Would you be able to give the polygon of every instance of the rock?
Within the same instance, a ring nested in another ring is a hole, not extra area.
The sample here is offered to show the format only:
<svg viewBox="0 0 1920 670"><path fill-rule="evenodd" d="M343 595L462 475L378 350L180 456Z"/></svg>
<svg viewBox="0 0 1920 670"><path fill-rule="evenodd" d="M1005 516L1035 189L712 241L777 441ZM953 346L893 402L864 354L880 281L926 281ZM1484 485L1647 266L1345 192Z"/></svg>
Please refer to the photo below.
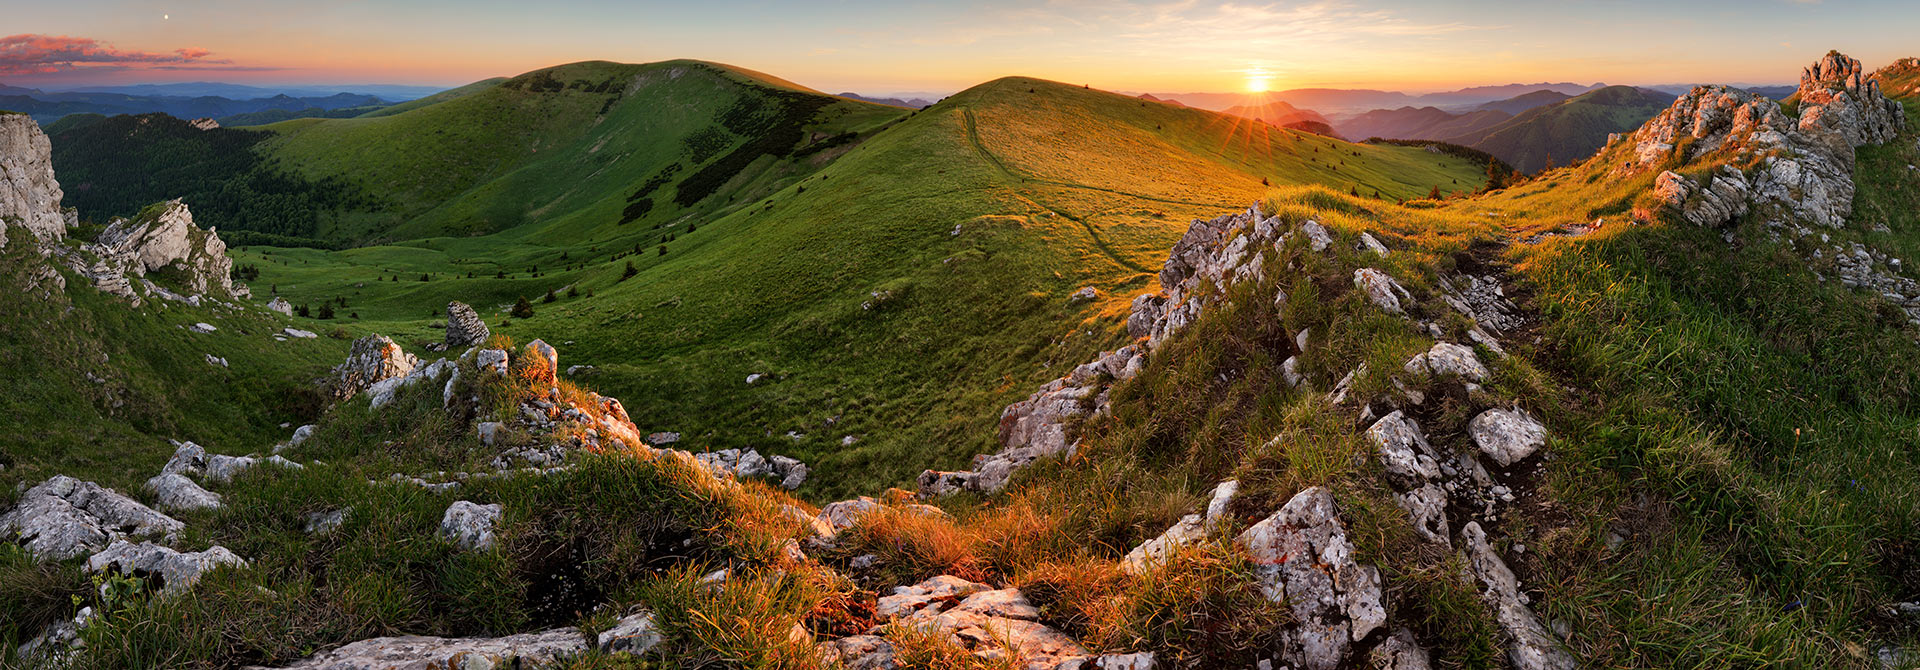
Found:
<svg viewBox="0 0 1920 670"><path fill-rule="evenodd" d="M1486 410L1469 422L1468 430L1473 440L1480 450L1505 467L1509 467L1533 454L1546 443L1546 429L1522 410L1495 409Z"/></svg>
<svg viewBox="0 0 1920 670"><path fill-rule="evenodd" d="M823 506L818 518L827 524L835 531L851 527L867 514L881 508L880 503L871 497L862 496L856 499L833 502Z"/></svg>
<svg viewBox="0 0 1920 670"><path fill-rule="evenodd" d="M194 333L205 334L216 332L218 328L209 323L199 322L188 327L189 331Z"/></svg>
<svg viewBox="0 0 1920 670"><path fill-rule="evenodd" d="M223 547L215 546L205 551L185 553L148 542L134 544L125 540L118 540L106 549L91 556L87 561L87 570L91 572L116 571L122 574L160 579L162 595L176 595L187 590L206 573L222 566L246 567L247 562Z"/></svg>
<svg viewBox="0 0 1920 670"><path fill-rule="evenodd" d="M572 377L590 374L596 371L596 366L590 365L571 365L566 368L566 375Z"/></svg>
<svg viewBox="0 0 1920 670"><path fill-rule="evenodd" d="M1893 140L1904 127L1905 119L1900 103L1884 98L1878 80L1867 76L1860 61L1831 50L1820 60L1804 69L1797 94L1800 105L1799 129L1808 132L1820 131L1836 133L1850 145L1880 144Z"/></svg>
<svg viewBox="0 0 1920 670"><path fill-rule="evenodd" d="M437 382L441 377L450 375L457 370L456 363L443 359L438 359L432 364L415 367L402 377L389 378L378 382L369 387L367 391L370 397L370 407L377 410L389 405L400 390L417 384Z"/></svg>
<svg viewBox="0 0 1920 670"><path fill-rule="evenodd" d="M170 538L185 527L182 523L110 489L61 475L53 477L25 492L16 506L0 517L0 536L15 541L38 559L54 561L77 557L99 549L124 536Z"/></svg>
<svg viewBox="0 0 1920 670"><path fill-rule="evenodd" d="M404 377L419 363L415 357L407 353L394 341L383 335L369 335L353 342L346 361L333 369L329 390L335 399L344 399L356 395L377 383L389 379Z"/></svg>
<svg viewBox="0 0 1920 670"><path fill-rule="evenodd" d="M446 306L447 321L444 342L448 351L456 351L481 345L490 337L490 330L474 309L463 302L452 301Z"/></svg>
<svg viewBox="0 0 1920 670"><path fill-rule="evenodd" d="M51 161L51 142L32 117L20 114L0 113L0 249L6 245L5 227L9 225L22 225L43 244L55 242L64 238L67 224L60 208L64 195L55 177Z"/></svg>
<svg viewBox="0 0 1920 670"><path fill-rule="evenodd" d="M1311 251L1322 252L1332 244L1332 236L1329 230L1316 221L1309 220L1302 223L1299 230L1309 239Z"/></svg>
<svg viewBox="0 0 1920 670"><path fill-rule="evenodd" d="M1288 604L1296 623L1281 635L1285 645L1281 659L1304 670L1332 670L1342 666L1353 643L1362 639L1385 622L1380 576L1374 568L1357 564L1330 492L1323 487L1311 487L1296 494L1281 510L1242 533L1236 541L1256 563L1256 574L1268 599Z"/></svg>
<svg viewBox="0 0 1920 670"><path fill-rule="evenodd" d="M575 628L560 628L537 633L520 634L494 638L448 638L413 636L375 638L352 643L287 666L282 666L280 670L412 670L416 669L491 670L525 669L553 665L585 653L588 649L588 640Z"/></svg>
<svg viewBox="0 0 1920 670"><path fill-rule="evenodd" d="M287 316L292 316L294 309L293 305L282 297L276 296L265 305L269 310L280 313Z"/></svg>
<svg viewBox="0 0 1920 670"><path fill-rule="evenodd" d="M876 615L883 620L904 622L930 631L946 633L950 641L985 658L1012 658L1016 667L1053 668L1066 661L1088 656L1087 651L1062 633L1037 622L1039 611L1015 589L992 589L983 585L943 574L913 586L896 587L891 595L881 597L876 606Z"/></svg>
<svg viewBox="0 0 1920 670"><path fill-rule="evenodd" d="M210 482L219 483L226 483L239 474L255 465L258 460L252 457L238 457L214 454L206 457L205 479Z"/></svg>
<svg viewBox="0 0 1920 670"><path fill-rule="evenodd" d="M342 525L352 512L352 508L348 507L328 512L315 512L307 514L303 521L303 531L310 534L322 534L330 532Z"/></svg>
<svg viewBox="0 0 1920 670"><path fill-rule="evenodd" d="M504 350L494 349L481 349L476 352L475 356L476 368L481 371L505 376L508 370L508 354Z"/></svg>
<svg viewBox="0 0 1920 670"><path fill-rule="evenodd" d="M314 339L318 337L317 333L310 331L288 327L283 330L283 333L289 337L304 339Z"/></svg>
<svg viewBox="0 0 1920 670"><path fill-rule="evenodd" d="M1368 251L1380 256L1386 256L1390 255L1390 251L1379 241L1367 232L1362 232L1359 237L1359 243L1358 248Z"/></svg>
<svg viewBox="0 0 1920 670"><path fill-rule="evenodd" d="M799 488L810 474L810 468L799 460L784 456L776 455L770 458L775 473L779 478L780 486L785 489L792 490Z"/></svg>
<svg viewBox="0 0 1920 670"><path fill-rule="evenodd" d="M219 297L242 298L250 294L243 286L231 280L232 263L225 244L214 231L197 227L186 204L177 199L147 207L132 218L114 220L87 248L99 261L78 270L90 275L106 273L143 278L149 273L169 268L191 295L212 294Z"/></svg>
<svg viewBox="0 0 1920 670"><path fill-rule="evenodd" d="M1216 486L1203 513L1186 515L1160 536L1142 543L1123 557L1119 565L1122 571L1131 574L1138 574L1162 563L1178 548L1192 543L1203 538L1226 520L1226 507L1238 490L1238 480L1227 480Z"/></svg>
<svg viewBox="0 0 1920 670"><path fill-rule="evenodd" d="M895 659L896 651L892 644L884 638L873 635L857 635L828 642L821 645L822 666L847 670L894 670L900 667Z"/></svg>
<svg viewBox="0 0 1920 670"><path fill-rule="evenodd" d="M947 575L938 575L911 586L896 586L889 595L882 596L876 601L875 616L882 620L892 620L919 613L936 614L953 601L980 591L989 590L986 585Z"/></svg>
<svg viewBox="0 0 1920 670"><path fill-rule="evenodd" d="M478 437L483 446L494 446L504 430L504 424L501 422L478 422L476 426Z"/></svg>
<svg viewBox="0 0 1920 670"><path fill-rule="evenodd" d="M1305 376L1299 372L1299 356L1291 356L1283 361L1281 368L1282 379L1292 388L1298 388L1305 384Z"/></svg>
<svg viewBox="0 0 1920 670"><path fill-rule="evenodd" d="M211 365L224 368L230 367L225 359L220 357L216 357L211 354L204 354L206 361Z"/></svg>
<svg viewBox="0 0 1920 670"><path fill-rule="evenodd" d="M1496 332L1508 331L1520 327L1524 322L1518 306L1508 299L1498 276L1491 275L1481 276L1464 274L1460 275L1445 275L1441 277L1442 299L1457 311L1474 320L1476 324Z"/></svg>
<svg viewBox="0 0 1920 670"><path fill-rule="evenodd" d="M1411 295L1391 277L1382 271L1371 268L1363 268L1355 271L1353 278L1356 287L1362 291L1369 301L1387 312L1398 315L1404 315L1405 311L1402 306L1402 299L1411 301Z"/></svg>
<svg viewBox="0 0 1920 670"><path fill-rule="evenodd" d="M1374 423L1366 432L1366 437L1377 446L1380 459L1390 479L1398 486L1414 487L1439 478L1442 474L1437 457L1417 422L1400 411L1394 411Z"/></svg>
<svg viewBox="0 0 1920 670"><path fill-rule="evenodd" d="M199 475L204 474L207 458L204 448L188 440L188 442L176 442L176 450L167 463L163 465L161 474L182 474Z"/></svg>
<svg viewBox="0 0 1920 670"><path fill-rule="evenodd" d="M1373 670L1430 670L1432 666L1429 653L1416 642L1411 631L1405 628L1399 628L1370 652L1369 661Z"/></svg>
<svg viewBox="0 0 1920 670"><path fill-rule="evenodd" d="M1517 580L1505 563L1489 546L1485 532L1477 522L1468 522L1461 532L1467 546L1468 572L1485 587L1482 596L1494 610L1496 620L1506 634L1509 660L1515 670L1571 670L1578 667L1577 662L1553 637L1534 612L1528 608L1526 596L1520 593Z"/></svg>
<svg viewBox="0 0 1920 670"><path fill-rule="evenodd" d="M1092 301L1098 297L1098 290L1094 287L1088 285L1077 290L1069 297L1069 304L1078 304Z"/></svg>
<svg viewBox="0 0 1920 670"><path fill-rule="evenodd" d="M483 551L492 548L495 542L495 526L504 508L499 504L479 505L462 499L451 504L443 516L439 532L440 536L467 550Z"/></svg>
<svg viewBox="0 0 1920 670"><path fill-rule="evenodd" d="M79 633L95 618L92 607L84 607L70 620L57 622L51 625L39 635L18 647L16 652L17 660L36 662L35 667L55 668L72 667L72 654L84 644Z"/></svg>
<svg viewBox="0 0 1920 670"><path fill-rule="evenodd" d="M1108 654L1068 659L1055 666L1055 670L1152 670L1156 667L1154 652L1137 652L1125 654Z"/></svg>
<svg viewBox="0 0 1920 670"><path fill-rule="evenodd" d="M558 364L557 350L542 340L536 339L528 344L527 348L537 360L541 362L550 376L559 369Z"/></svg>
<svg viewBox="0 0 1920 670"><path fill-rule="evenodd" d="M598 648L605 653L616 654L641 655L662 641L662 636L653 619L653 613L643 610L622 618L608 629L599 633L597 641Z"/></svg>
<svg viewBox="0 0 1920 670"><path fill-rule="evenodd" d="M218 508L222 505L220 496L205 490L184 475L178 474L161 474L147 480L144 486L156 495L160 506L171 511L189 511Z"/></svg>
<svg viewBox="0 0 1920 670"><path fill-rule="evenodd" d="M677 443L681 438L681 434L677 432L657 432L648 435L644 440L646 444L657 447Z"/></svg>
<svg viewBox="0 0 1920 670"><path fill-rule="evenodd" d="M1471 347L1445 342L1440 342L1433 345L1428 351L1414 356L1403 366L1406 372L1417 374L1431 374L1436 376L1453 375L1470 382L1486 382L1492 374L1479 360Z"/></svg>

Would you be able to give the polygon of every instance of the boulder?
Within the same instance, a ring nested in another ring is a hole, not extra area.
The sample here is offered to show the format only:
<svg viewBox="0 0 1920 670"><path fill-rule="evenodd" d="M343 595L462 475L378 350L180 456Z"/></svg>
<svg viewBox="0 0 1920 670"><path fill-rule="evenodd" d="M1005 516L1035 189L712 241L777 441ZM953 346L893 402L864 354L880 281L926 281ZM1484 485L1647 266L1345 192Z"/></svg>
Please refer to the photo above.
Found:
<svg viewBox="0 0 1920 670"><path fill-rule="evenodd" d="M1479 361L1472 347L1445 342L1435 343L1428 351L1411 357L1404 367L1405 371L1416 374L1449 375L1457 376L1464 381L1477 383L1484 382L1491 377L1491 372Z"/></svg>
<svg viewBox="0 0 1920 670"><path fill-rule="evenodd" d="M1469 422L1468 430L1473 440L1480 450L1505 467L1509 466L1528 457L1545 445L1547 432L1544 427L1523 410L1495 408L1481 413Z"/></svg>
<svg viewBox="0 0 1920 670"><path fill-rule="evenodd" d="M374 334L356 340L352 345L347 359L333 370L329 385L332 396L338 400L352 397L382 381L406 376L418 363L417 359L403 350L400 346L387 336Z"/></svg>
<svg viewBox="0 0 1920 670"><path fill-rule="evenodd" d="M1400 411L1395 411L1378 420L1365 432L1366 437L1376 445L1379 457L1389 478L1398 486L1413 487L1439 478L1442 474L1438 459L1418 423Z"/></svg>
<svg viewBox="0 0 1920 670"><path fill-rule="evenodd" d="M110 489L62 475L53 477L25 492L16 506L0 517L0 536L18 543L37 559L54 561L69 559L100 549L124 536L170 538L185 527L182 523Z"/></svg>
<svg viewBox="0 0 1920 670"><path fill-rule="evenodd" d="M1901 104L1884 97L1878 80L1867 75L1859 61L1836 51L1831 51L1818 61L1804 69L1797 94L1800 105L1799 130L1833 132L1853 146L1884 143L1893 140L1904 127L1905 119Z"/></svg>
<svg viewBox="0 0 1920 670"><path fill-rule="evenodd" d="M1238 480L1227 480L1216 485L1204 510L1200 513L1186 515L1161 535L1145 542L1131 550L1120 562L1121 570L1130 574L1138 574L1164 562L1176 549L1202 539L1226 520L1226 509L1233 496L1238 492Z"/></svg>
<svg viewBox="0 0 1920 670"><path fill-rule="evenodd" d="M201 552L182 553L167 547L147 542L136 544L120 539L106 549L91 556L87 561L87 571L95 573L113 570L126 575L160 580L162 595L176 595L187 590L206 573L222 566L246 567L247 562L223 547L216 546Z"/></svg>
<svg viewBox="0 0 1920 670"><path fill-rule="evenodd" d="M1097 288L1090 286L1086 286L1077 290L1069 297L1069 304L1078 304L1092 301L1097 298L1099 294Z"/></svg>
<svg viewBox="0 0 1920 670"><path fill-rule="evenodd" d="M1244 531L1235 541L1253 559L1262 590L1269 599L1287 604L1296 621L1283 633L1282 660L1295 667L1310 670L1333 670L1345 664L1351 646L1384 624L1386 615L1382 602L1381 580L1376 569L1354 562L1353 547L1340 520L1332 493L1323 487L1311 487L1296 494L1281 510Z"/></svg>
<svg viewBox="0 0 1920 670"><path fill-rule="evenodd" d="M508 370L508 356L506 351L497 349L480 349L475 354L476 368L482 371L505 376Z"/></svg>
<svg viewBox="0 0 1920 670"><path fill-rule="evenodd" d="M113 271L125 276L145 277L149 273L172 267L190 295L211 294L221 297L244 297L248 294L243 285L236 285L231 278L232 263L226 252L227 247L214 230L196 227L188 206L178 199L150 206L130 219L116 219L87 248Z"/></svg>
<svg viewBox="0 0 1920 670"><path fill-rule="evenodd" d="M1411 631L1405 628L1399 628L1370 652L1369 659L1373 670L1430 670L1432 666L1431 659L1427 651L1417 643Z"/></svg>
<svg viewBox="0 0 1920 670"><path fill-rule="evenodd" d="M265 305L269 310L289 316L293 314L294 308L292 304L280 296L276 296Z"/></svg>
<svg viewBox="0 0 1920 670"><path fill-rule="evenodd" d="M385 379L375 383L367 389L371 409L380 409L390 404L400 390L422 383L434 383L456 371L457 366L454 362L444 359L438 359L432 364L414 367L403 376Z"/></svg>
<svg viewBox="0 0 1920 670"><path fill-rule="evenodd" d="M1353 278L1356 288L1362 291L1368 300L1383 310L1396 315L1404 315L1405 311L1402 305L1402 300L1411 301L1412 297L1409 292L1390 276L1379 270L1371 268L1363 268L1355 271Z"/></svg>
<svg viewBox="0 0 1920 670"><path fill-rule="evenodd" d="M443 668L458 670L529 668L553 665L585 653L588 649L588 640L575 628L559 628L536 633L520 634L494 638L448 638L417 636L385 637L358 641L287 666L280 666L281 670L385 670Z"/></svg>
<svg viewBox="0 0 1920 670"><path fill-rule="evenodd" d="M499 504L482 505L462 500L454 503L445 511L438 534L466 550L483 551L492 548L495 542L495 526L504 508Z"/></svg>
<svg viewBox="0 0 1920 670"><path fill-rule="evenodd" d="M447 314L445 340L446 349L456 351L483 344L490 336L490 330L472 307L462 302L452 301L446 307Z"/></svg>
<svg viewBox="0 0 1920 670"><path fill-rule="evenodd" d="M820 646L822 667L849 670L894 670L900 667L895 659L896 651L891 642L882 637L874 635L857 635L824 643Z"/></svg>

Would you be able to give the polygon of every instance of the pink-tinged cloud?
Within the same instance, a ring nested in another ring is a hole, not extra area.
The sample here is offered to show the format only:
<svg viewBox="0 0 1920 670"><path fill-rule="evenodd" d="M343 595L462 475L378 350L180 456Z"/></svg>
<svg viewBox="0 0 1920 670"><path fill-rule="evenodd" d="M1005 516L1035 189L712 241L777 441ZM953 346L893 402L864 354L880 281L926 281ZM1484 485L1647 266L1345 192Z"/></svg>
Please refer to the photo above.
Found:
<svg viewBox="0 0 1920 670"><path fill-rule="evenodd" d="M177 49L169 54L121 50L95 39L31 34L20 34L0 38L0 76L51 73L79 70L150 68L157 69L179 69L195 66L220 66L230 64L227 60L209 59L212 53L205 49L192 47Z"/></svg>

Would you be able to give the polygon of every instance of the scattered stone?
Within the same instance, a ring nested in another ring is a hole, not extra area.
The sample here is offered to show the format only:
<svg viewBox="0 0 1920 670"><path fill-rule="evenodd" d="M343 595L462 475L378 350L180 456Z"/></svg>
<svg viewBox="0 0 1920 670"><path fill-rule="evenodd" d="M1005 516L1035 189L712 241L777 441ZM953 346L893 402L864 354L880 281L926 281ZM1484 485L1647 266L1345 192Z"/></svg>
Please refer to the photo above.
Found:
<svg viewBox="0 0 1920 670"><path fill-rule="evenodd" d="M80 636L81 631L95 618L92 607L83 607L71 620L61 621L51 625L39 635L18 647L16 654L18 660L38 663L34 667L58 668L72 667L73 655L84 643Z"/></svg>
<svg viewBox="0 0 1920 670"><path fill-rule="evenodd" d="M1402 300L1411 301L1412 295L1390 276L1379 270L1371 268L1363 268L1355 271L1353 278L1356 287L1361 290L1372 303L1391 314L1404 315L1405 311L1402 305Z"/></svg>
<svg viewBox="0 0 1920 670"><path fill-rule="evenodd" d="M1390 252L1387 247L1367 232L1362 232L1359 237L1359 248L1371 252L1380 256L1389 256Z"/></svg>
<svg viewBox="0 0 1920 670"><path fill-rule="evenodd" d="M294 306L284 298L279 296L276 296L265 305L269 310L280 313L287 316L291 316L294 311Z"/></svg>
<svg viewBox="0 0 1920 670"><path fill-rule="evenodd" d="M444 513L439 532L440 536L467 550L482 551L492 548L495 541L495 525L504 508L499 503L482 505L463 500L453 503Z"/></svg>
<svg viewBox="0 0 1920 670"><path fill-rule="evenodd" d="M658 447L676 443L681 440L681 434L677 432L657 432L648 435L644 440L647 445Z"/></svg>
<svg viewBox="0 0 1920 670"><path fill-rule="evenodd" d="M185 527L182 523L105 487L59 475L27 490L13 509L0 516L0 536L17 542L38 559L56 561L77 557L102 548L124 536L171 538Z"/></svg>
<svg viewBox="0 0 1920 670"><path fill-rule="evenodd" d="M322 534L327 533L341 526L352 512L352 508L348 507L328 512L315 512L307 514L304 518L303 531L309 534Z"/></svg>
<svg viewBox="0 0 1920 670"><path fill-rule="evenodd" d="M483 446L494 446L504 430L504 424L500 422L479 422L476 426L478 437Z"/></svg>
<svg viewBox="0 0 1920 670"><path fill-rule="evenodd" d="M369 335L354 342L345 361L333 369L330 385L331 395L337 399L350 398L384 380L405 377L419 363L415 357L407 353L391 339L383 335Z"/></svg>
<svg viewBox="0 0 1920 670"><path fill-rule="evenodd" d="M1486 410L1469 422L1468 431L1478 448L1504 467L1509 467L1531 455L1546 444L1546 429L1523 410L1496 409Z"/></svg>
<svg viewBox="0 0 1920 670"><path fill-rule="evenodd" d="M216 332L218 328L208 323L202 322L198 322L189 327L188 330L195 333L206 334Z"/></svg>
<svg viewBox="0 0 1920 670"><path fill-rule="evenodd" d="M432 364L415 367L403 376L384 379L374 384L367 389L370 399L370 407L377 410L391 404L399 390L419 384L437 382L440 378L456 371L457 367L454 362L439 358Z"/></svg>
<svg viewBox="0 0 1920 670"><path fill-rule="evenodd" d="M1470 382L1484 382L1491 377L1491 373L1480 361L1471 347L1445 342L1440 342L1433 345L1428 351L1414 356L1404 366L1405 371L1416 374L1431 374L1436 376L1453 375Z"/></svg>
<svg viewBox="0 0 1920 670"><path fill-rule="evenodd" d="M149 542L134 544L125 540L117 540L112 545L88 558L86 567L89 572L117 571L121 574L157 578L161 581L162 595L176 595L188 589L205 574L221 566L245 567L247 562L223 547L216 546L201 552L184 553Z"/></svg>
<svg viewBox="0 0 1920 670"><path fill-rule="evenodd" d="M1430 657L1426 649L1418 645L1410 629L1400 628L1370 652L1371 667L1375 670L1430 670L1432 666Z"/></svg>
<svg viewBox="0 0 1920 670"><path fill-rule="evenodd" d="M1216 486L1203 513L1186 515L1161 535L1134 548L1120 561L1120 570L1130 574L1138 574L1161 564L1177 549L1199 540L1218 527L1226 518L1226 507L1238 490L1238 480L1227 480Z"/></svg>
<svg viewBox="0 0 1920 670"><path fill-rule="evenodd" d="M1088 285L1077 290L1069 297L1069 304L1078 304L1092 301L1098 297L1098 290L1094 287Z"/></svg>
<svg viewBox="0 0 1920 670"><path fill-rule="evenodd" d="M884 638L873 635L857 635L828 642L821 645L822 666L847 670L894 670L899 667L895 659L896 651L892 644Z"/></svg>
<svg viewBox="0 0 1920 670"><path fill-rule="evenodd" d="M483 371L504 376L507 372L508 366L508 354L504 350L494 349L481 349L475 354L476 368Z"/></svg>
<svg viewBox="0 0 1920 670"><path fill-rule="evenodd" d="M288 327L283 330L284 334L290 337L302 339L314 339L318 337L317 333L310 331Z"/></svg>
<svg viewBox="0 0 1920 670"><path fill-rule="evenodd" d="M211 365L224 368L229 367L228 363L225 358L216 357L211 354L204 354L206 361Z"/></svg>

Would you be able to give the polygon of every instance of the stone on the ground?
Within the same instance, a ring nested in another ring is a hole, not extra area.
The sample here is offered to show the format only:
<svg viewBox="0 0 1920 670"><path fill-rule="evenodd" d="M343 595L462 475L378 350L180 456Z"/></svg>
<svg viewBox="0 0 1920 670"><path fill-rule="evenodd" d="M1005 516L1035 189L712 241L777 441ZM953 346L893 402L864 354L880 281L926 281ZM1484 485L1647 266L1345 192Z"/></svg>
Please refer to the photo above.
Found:
<svg viewBox="0 0 1920 670"><path fill-rule="evenodd" d="M1285 645L1281 659L1304 670L1332 670L1343 666L1351 646L1385 623L1380 576L1376 569L1356 563L1332 494L1323 487L1311 487L1296 494L1282 509L1243 532L1236 541L1254 561L1262 590L1269 599L1287 604L1296 622L1281 634Z"/></svg>
<svg viewBox="0 0 1920 670"><path fill-rule="evenodd" d="M1089 286L1085 286L1074 292L1070 297L1069 302L1073 304L1077 304L1091 301L1098 297L1098 291L1095 287Z"/></svg>
<svg viewBox="0 0 1920 670"><path fill-rule="evenodd" d="M219 508L222 504L220 496L204 489L183 474L161 474L147 480L144 487L154 493L161 507L171 511L189 511Z"/></svg>
<svg viewBox="0 0 1920 670"><path fill-rule="evenodd" d="M206 456L206 465L204 475L207 481L215 483L224 483L257 464L257 458L243 456L238 457L216 454Z"/></svg>
<svg viewBox="0 0 1920 670"><path fill-rule="evenodd" d="M185 527L182 523L105 487L59 475L27 490L13 509L0 516L0 538L22 545L31 555L42 560L65 560L95 551L124 536L170 538Z"/></svg>
<svg viewBox="0 0 1920 670"><path fill-rule="evenodd" d="M482 371L502 375L506 375L508 368L508 355L506 351L497 349L483 349L477 351L475 355L476 368Z"/></svg>
<svg viewBox="0 0 1920 670"><path fill-rule="evenodd" d="M294 310L293 305L284 298L276 295L266 306L269 310L280 313L284 315L291 316Z"/></svg>
<svg viewBox="0 0 1920 670"><path fill-rule="evenodd" d="M316 512L310 513L304 517L303 531L310 534L323 534L331 531L341 526L352 512L352 507L324 512Z"/></svg>
<svg viewBox="0 0 1920 670"><path fill-rule="evenodd" d="M1414 486L1436 479L1442 474L1433 451L1418 423L1400 411L1394 411L1374 423L1366 432L1366 437L1375 444L1388 475L1399 486Z"/></svg>
<svg viewBox="0 0 1920 670"><path fill-rule="evenodd" d="M551 665L582 654L588 650L588 641L576 628L560 628L537 633L518 634L495 638L447 638L415 636L373 638L352 643L287 666L281 666L281 670L415 670L439 669L460 670L493 670L524 669Z"/></svg>
<svg viewBox="0 0 1920 670"><path fill-rule="evenodd" d="M1432 666L1430 657L1427 651L1416 642L1410 629L1400 628L1371 651L1370 659L1372 670L1430 670Z"/></svg>
<svg viewBox="0 0 1920 670"><path fill-rule="evenodd" d="M1232 497L1238 492L1238 480L1228 480L1216 485L1204 510L1200 513L1186 515L1161 535L1145 542L1131 550L1120 562L1121 570L1130 574L1137 574L1162 563L1177 549L1200 540L1226 520L1226 508Z"/></svg>
<svg viewBox="0 0 1920 670"><path fill-rule="evenodd" d="M247 562L223 547L215 546L204 551L183 553L167 547L147 542L136 544L119 539L106 549L87 558L87 570L91 572L116 571L124 575L135 575L161 579L161 592L166 595L176 595L188 589L206 573L222 566L246 567Z"/></svg>
<svg viewBox="0 0 1920 670"><path fill-rule="evenodd" d="M1486 381L1491 375L1490 371L1480 362L1472 347L1446 342L1437 342L1428 351L1413 356L1403 367L1408 373L1457 376L1466 381L1478 383Z"/></svg>
<svg viewBox="0 0 1920 670"><path fill-rule="evenodd" d="M347 359L333 370L330 388L333 397L340 399L349 398L384 380L406 376L417 364L417 359L388 337L376 334L363 337L353 343Z"/></svg>
<svg viewBox="0 0 1920 670"><path fill-rule="evenodd" d="M1579 666L1571 654L1564 649L1530 607L1527 596L1520 592L1517 579L1505 563L1491 548L1485 532L1477 522L1468 522L1462 530L1469 571L1483 586L1482 596L1493 608L1496 620L1506 634L1509 660L1515 670L1571 670Z"/></svg>
<svg viewBox="0 0 1920 670"><path fill-rule="evenodd" d="M1363 268L1355 271L1353 278L1354 284L1370 301L1383 310L1396 315L1405 315L1405 310L1402 304L1402 300L1411 300L1411 295L1397 282L1390 276L1379 270L1371 268Z"/></svg>
<svg viewBox="0 0 1920 670"><path fill-rule="evenodd" d="M483 551L491 548L495 542L495 525L504 508L499 503L482 505L462 500L453 503L444 513L439 532L440 536L467 550Z"/></svg>
<svg viewBox="0 0 1920 670"><path fill-rule="evenodd" d="M456 351L483 344L490 335L489 329L473 308L466 304L458 301L451 301L447 307L447 327L444 341L447 350Z"/></svg>
<svg viewBox="0 0 1920 670"><path fill-rule="evenodd" d="M1525 459L1545 445L1547 433L1543 426L1522 410L1494 408L1483 412L1469 422L1468 430L1473 440L1480 450L1505 468Z"/></svg>
<svg viewBox="0 0 1920 670"><path fill-rule="evenodd" d="M1386 256L1391 253L1385 246L1370 234L1366 232L1362 232L1359 237L1359 248L1366 250L1381 256Z"/></svg>
<svg viewBox="0 0 1920 670"><path fill-rule="evenodd" d="M822 667L837 667L846 670L894 670L899 667L896 658L896 651L891 642L882 637L874 635L858 635L826 642L821 645Z"/></svg>
<svg viewBox="0 0 1920 670"><path fill-rule="evenodd" d="M485 446L494 446L503 434L504 426L503 422L480 422L476 424L476 432L481 443Z"/></svg>
<svg viewBox="0 0 1920 670"><path fill-rule="evenodd" d="M624 617L608 629L599 633L596 646L602 651L611 654L641 655L662 641L662 637L651 612L643 611Z"/></svg>
<svg viewBox="0 0 1920 670"><path fill-rule="evenodd" d="M290 337L304 339L314 339L318 337L318 334L310 331L289 327L283 329L283 333Z"/></svg>

